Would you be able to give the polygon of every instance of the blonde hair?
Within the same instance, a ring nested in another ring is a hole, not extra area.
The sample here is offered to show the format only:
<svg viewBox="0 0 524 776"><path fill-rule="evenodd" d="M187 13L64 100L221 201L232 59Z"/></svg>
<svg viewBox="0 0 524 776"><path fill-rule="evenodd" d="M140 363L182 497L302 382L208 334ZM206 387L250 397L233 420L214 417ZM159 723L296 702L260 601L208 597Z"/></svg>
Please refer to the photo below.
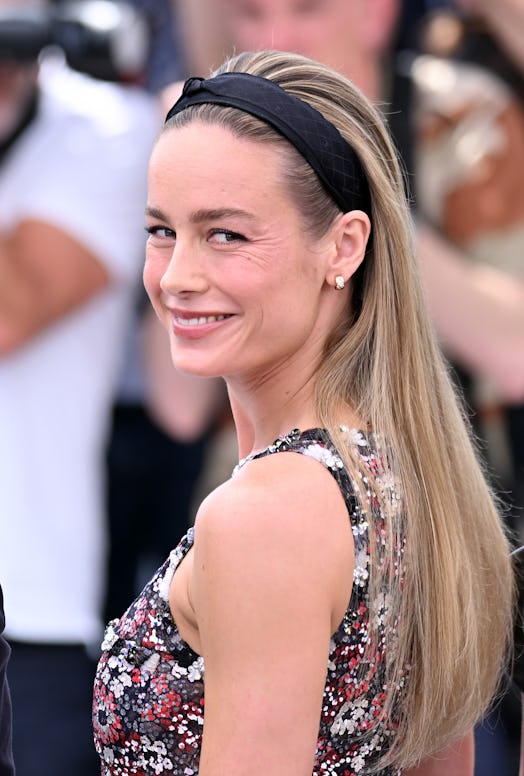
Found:
<svg viewBox="0 0 524 776"><path fill-rule="evenodd" d="M396 152L380 114L354 85L331 69L300 56L273 52L237 55L216 72L245 72L275 81L284 89L311 104L336 126L360 158L370 188L372 237L353 295L350 323L333 335L317 378L317 407L320 418L344 456L358 489L359 465L338 425L340 407L349 404L383 442L384 462L400 485L405 509L399 526L399 511L376 486L386 524L388 564L371 565L370 602L386 587L390 603L390 633L395 633L387 664L388 710L399 732L386 761L402 768L413 764L463 735L480 719L495 695L508 654L513 616L513 581L508 544L497 509L476 454L468 424L456 396L424 307L412 241L410 214ZM295 150L266 124L236 109L207 105L188 108L168 123L180 125L196 119L223 124L236 134L280 145L284 153L287 183L309 229L321 235L339 212L309 166ZM405 542L404 553L398 553L399 542Z"/></svg>

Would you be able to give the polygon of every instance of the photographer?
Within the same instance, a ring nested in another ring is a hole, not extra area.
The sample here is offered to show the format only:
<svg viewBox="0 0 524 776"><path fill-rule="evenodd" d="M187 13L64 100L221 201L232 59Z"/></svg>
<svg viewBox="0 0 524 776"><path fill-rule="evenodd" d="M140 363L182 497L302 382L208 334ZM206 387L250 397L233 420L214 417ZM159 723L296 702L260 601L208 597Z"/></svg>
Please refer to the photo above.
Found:
<svg viewBox="0 0 524 776"><path fill-rule="evenodd" d="M143 215L147 158L160 121L156 102L137 89L93 80L46 56L39 65L19 48L20 58L2 48L0 66L0 429L0 562L12 656L9 667L14 723L14 752L18 776L92 776L94 770L89 701L93 666L87 650L99 642L100 601L104 563L103 454L109 411L143 251ZM22 12L32 4L0 0L0 11Z"/></svg>

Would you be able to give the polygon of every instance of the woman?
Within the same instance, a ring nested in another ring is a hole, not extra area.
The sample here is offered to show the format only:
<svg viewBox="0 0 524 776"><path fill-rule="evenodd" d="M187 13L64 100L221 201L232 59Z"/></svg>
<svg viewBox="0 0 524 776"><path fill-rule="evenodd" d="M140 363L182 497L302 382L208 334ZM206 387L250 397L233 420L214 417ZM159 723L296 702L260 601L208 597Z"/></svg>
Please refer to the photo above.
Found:
<svg viewBox="0 0 524 776"><path fill-rule="evenodd" d="M202 502L196 523L124 616L108 626L95 686L94 725L103 774L169 773L208 776L398 773L424 762L413 774L437 772L443 761L424 759L450 746L460 774L471 773L470 729L490 703L504 666L511 626L512 577L507 543L426 317L416 274L408 215L397 158L379 114L355 87L332 70L299 56L264 51L232 58L210 80L190 79L172 110L152 155L147 216L148 244L144 280L155 310L167 329L176 368L204 377L224 376L228 389L242 457L231 478Z"/></svg>

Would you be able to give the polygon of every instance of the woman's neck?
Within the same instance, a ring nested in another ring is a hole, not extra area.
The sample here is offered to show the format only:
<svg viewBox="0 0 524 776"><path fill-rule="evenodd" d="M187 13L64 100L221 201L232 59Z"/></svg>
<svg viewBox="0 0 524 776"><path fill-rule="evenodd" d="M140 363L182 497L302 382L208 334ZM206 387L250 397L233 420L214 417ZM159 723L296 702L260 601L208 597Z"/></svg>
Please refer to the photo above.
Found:
<svg viewBox="0 0 524 776"><path fill-rule="evenodd" d="M243 390L239 385L228 382L228 390L237 436L239 457L243 458L251 453L264 449L278 437L289 432L293 428L310 428L318 425L318 418L315 408L313 383L308 383L297 389L287 386L285 390L269 390L267 386L260 387L256 390Z"/></svg>

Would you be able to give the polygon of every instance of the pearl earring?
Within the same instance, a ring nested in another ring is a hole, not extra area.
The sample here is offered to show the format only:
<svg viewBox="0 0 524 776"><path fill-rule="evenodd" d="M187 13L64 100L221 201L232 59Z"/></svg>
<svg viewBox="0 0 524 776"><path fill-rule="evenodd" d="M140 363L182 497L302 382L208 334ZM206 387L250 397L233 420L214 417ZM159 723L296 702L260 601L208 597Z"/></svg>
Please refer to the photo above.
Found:
<svg viewBox="0 0 524 776"><path fill-rule="evenodd" d="M339 275L335 277L335 289L338 290L343 290L345 286L345 281L343 276Z"/></svg>

